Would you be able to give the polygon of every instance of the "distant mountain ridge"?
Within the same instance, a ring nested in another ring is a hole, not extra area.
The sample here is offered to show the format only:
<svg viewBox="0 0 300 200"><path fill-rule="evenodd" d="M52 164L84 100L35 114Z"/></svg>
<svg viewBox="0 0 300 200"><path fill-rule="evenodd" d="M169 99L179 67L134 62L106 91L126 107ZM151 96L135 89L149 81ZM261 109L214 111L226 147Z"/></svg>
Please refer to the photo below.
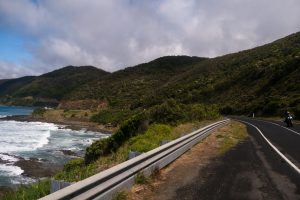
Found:
<svg viewBox="0 0 300 200"><path fill-rule="evenodd" d="M51 102L56 101L60 101L64 96L80 86L92 80L100 79L110 73L97 68L92 66L82 66L78 67L73 66L69 66L38 76L23 77L16 79L6 80L0 84L0 96L2 96L2 100L4 103L12 101L17 101L12 104L25 103L30 103L34 102L34 99L47 99ZM27 98L26 102L22 101L22 98ZM33 101L27 101L32 97Z"/></svg>
<svg viewBox="0 0 300 200"><path fill-rule="evenodd" d="M59 101L94 99L107 102L109 107L123 109L146 109L164 102L168 99L174 99L179 102L185 104L201 103L208 104L218 104L222 112L226 114L236 113L247 114L254 112L269 115L281 112L285 109L291 109L300 114L300 34L299 32L268 44L248 50L209 59L205 58L184 56L168 56L159 58L150 62L131 67L111 73L90 66L82 67L67 67L36 77L29 77L0 81L0 98L3 103L12 102L24 98L47 98Z"/></svg>

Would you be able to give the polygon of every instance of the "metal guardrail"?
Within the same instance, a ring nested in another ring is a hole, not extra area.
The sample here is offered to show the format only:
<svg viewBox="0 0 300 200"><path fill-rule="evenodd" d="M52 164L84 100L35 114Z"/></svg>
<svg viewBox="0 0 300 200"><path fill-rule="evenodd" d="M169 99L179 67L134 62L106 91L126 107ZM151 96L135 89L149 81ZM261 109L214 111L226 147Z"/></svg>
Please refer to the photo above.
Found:
<svg viewBox="0 0 300 200"><path fill-rule="evenodd" d="M138 173L142 173L146 176L150 175L154 170L162 168L173 161L207 136L214 130L223 126L229 122L229 118L212 124L177 139L166 144L141 155L113 167L90 177L42 198L40 200L74 199L78 200L89 199L111 199L116 192L130 188L134 183L135 177Z"/></svg>

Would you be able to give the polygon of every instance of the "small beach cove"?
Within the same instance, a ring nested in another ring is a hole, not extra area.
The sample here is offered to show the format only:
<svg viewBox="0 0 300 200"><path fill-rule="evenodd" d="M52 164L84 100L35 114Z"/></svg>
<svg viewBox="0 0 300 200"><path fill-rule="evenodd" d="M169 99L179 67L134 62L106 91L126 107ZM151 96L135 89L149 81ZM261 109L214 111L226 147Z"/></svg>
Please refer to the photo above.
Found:
<svg viewBox="0 0 300 200"><path fill-rule="evenodd" d="M66 162L72 159L84 156L85 148L94 141L109 136L110 131L102 129L96 126L89 125L89 122L78 122L69 124L65 123L50 123L45 120L34 119L31 115L30 108L24 108L27 113L23 112L21 107L0 106L0 185L2 188L11 187L15 187L21 184L33 183L41 178L51 176L61 169Z"/></svg>

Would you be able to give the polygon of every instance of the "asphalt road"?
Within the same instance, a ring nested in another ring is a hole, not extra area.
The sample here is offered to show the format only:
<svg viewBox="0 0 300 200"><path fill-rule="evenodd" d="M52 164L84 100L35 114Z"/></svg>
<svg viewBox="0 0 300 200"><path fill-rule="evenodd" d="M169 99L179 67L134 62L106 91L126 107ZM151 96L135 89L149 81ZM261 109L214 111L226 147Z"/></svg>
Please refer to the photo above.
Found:
<svg viewBox="0 0 300 200"><path fill-rule="evenodd" d="M245 121L254 125L259 129L260 129L264 136L282 153L293 163L299 168L300 168L300 125L298 124L293 124L295 125L291 128L287 128L283 122L277 121L272 121L248 118L239 118L240 120ZM252 131L252 135L254 135L256 131ZM276 154L275 151L274 154Z"/></svg>
<svg viewBox="0 0 300 200"><path fill-rule="evenodd" d="M233 149L198 173L198 176L190 183L180 188L176 192L176 196L180 199L272 199L300 199L300 174L284 159L276 152L253 125L257 127L266 138L297 168L300 168L300 125L296 124L290 130L286 128L282 122L268 121L264 121L256 119L246 118L234 118L252 124L252 126L246 123L249 136L246 141L238 145Z"/></svg>

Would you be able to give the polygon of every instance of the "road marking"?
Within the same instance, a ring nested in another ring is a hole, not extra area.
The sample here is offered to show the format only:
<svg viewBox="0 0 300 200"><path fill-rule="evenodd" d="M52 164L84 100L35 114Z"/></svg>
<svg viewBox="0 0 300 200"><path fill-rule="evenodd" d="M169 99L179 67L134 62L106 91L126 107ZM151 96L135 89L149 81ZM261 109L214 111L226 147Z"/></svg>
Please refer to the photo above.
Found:
<svg viewBox="0 0 300 200"><path fill-rule="evenodd" d="M285 160L300 176L300 169L286 157L268 140L264 135L259 128L252 124L248 122L240 120L237 121L240 121L249 125L250 125L256 129L266 141L273 149L273 151L274 149L276 153L277 152L281 158Z"/></svg>
<svg viewBox="0 0 300 200"><path fill-rule="evenodd" d="M265 122L275 125L279 126L286 129L287 130L288 130L300 136L300 133L297 132L293 130L288 128L276 123L268 121L257 119L253 119L253 120Z"/></svg>

